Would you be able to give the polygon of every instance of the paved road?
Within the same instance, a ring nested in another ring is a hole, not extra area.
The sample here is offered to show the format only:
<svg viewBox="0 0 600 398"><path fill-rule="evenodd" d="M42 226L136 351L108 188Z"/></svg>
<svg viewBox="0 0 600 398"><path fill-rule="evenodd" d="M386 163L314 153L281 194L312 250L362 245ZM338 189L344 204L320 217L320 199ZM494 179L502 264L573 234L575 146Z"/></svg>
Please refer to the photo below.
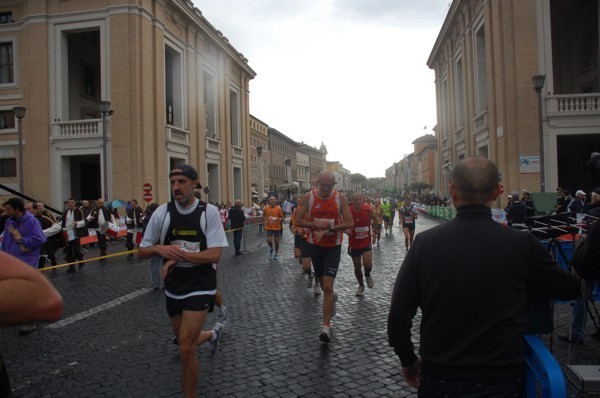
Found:
<svg viewBox="0 0 600 398"><path fill-rule="evenodd" d="M412 397L417 394L400 379L398 359L387 345L386 320L393 283L405 253L401 231L396 227L392 236L382 236L381 248L374 248L374 289L367 289L364 297L355 297L356 284L350 258L343 254L336 285L339 298L337 315L332 323L334 333L331 344L325 346L318 341L321 323L321 297L316 297L305 287L298 263L293 257L291 235L286 228L279 262L268 259L266 245L251 248L244 256L234 257L232 246L225 251L219 272L219 281L229 312L229 322L219 351L213 359L203 350L199 351L201 378L198 396L211 397ZM1 350L8 367L16 397L168 397L181 395L177 349L171 342L172 335L164 308L164 298L161 292L150 290L149 262L119 256L108 259L104 265L96 261L87 264L84 271L69 276L63 269L48 275L65 298L64 320L50 325L43 325L30 336L19 336L16 328L3 329ZM598 363L599 341L587 339L585 344L573 348L573 363ZM556 328L558 333L564 332L569 305L557 305ZM566 343L554 342L555 353L563 365L567 363L569 351ZM416 232L438 225L438 221L421 216ZM112 247L108 254L125 250L122 242ZM212 326L215 315L209 315L206 328ZM98 251L92 248L86 257L92 258Z"/></svg>

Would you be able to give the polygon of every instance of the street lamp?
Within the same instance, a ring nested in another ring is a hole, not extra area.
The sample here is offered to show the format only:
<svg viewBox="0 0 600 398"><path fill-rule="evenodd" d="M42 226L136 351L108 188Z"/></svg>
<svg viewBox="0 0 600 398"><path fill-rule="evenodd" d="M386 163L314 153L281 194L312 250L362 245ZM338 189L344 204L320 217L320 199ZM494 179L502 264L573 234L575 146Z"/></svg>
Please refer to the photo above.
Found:
<svg viewBox="0 0 600 398"><path fill-rule="evenodd" d="M258 203L262 202L264 198L264 182L262 154L263 148L259 146L255 149L257 150L259 166L259 194Z"/></svg>
<svg viewBox="0 0 600 398"><path fill-rule="evenodd" d="M103 182L104 200L107 201L109 196L108 193L108 171L107 148L107 118L112 112L110 108L112 102L105 100L99 102L99 109L101 113L102 117L102 122L103 130L102 134L103 154Z"/></svg>
<svg viewBox="0 0 600 398"><path fill-rule="evenodd" d="M536 91L538 99L538 103L539 141L539 156L540 178L541 192L545 192L545 175L544 152L543 122L542 107L542 88L544 87L545 79L545 75L536 75L532 77L533 87L534 91Z"/></svg>
<svg viewBox="0 0 600 398"><path fill-rule="evenodd" d="M26 112L26 108L22 106L14 106L13 109L14 116L17 118L18 126L18 145L19 167L19 191L24 194L24 190L23 159L23 154L22 131L22 120L24 117Z"/></svg>

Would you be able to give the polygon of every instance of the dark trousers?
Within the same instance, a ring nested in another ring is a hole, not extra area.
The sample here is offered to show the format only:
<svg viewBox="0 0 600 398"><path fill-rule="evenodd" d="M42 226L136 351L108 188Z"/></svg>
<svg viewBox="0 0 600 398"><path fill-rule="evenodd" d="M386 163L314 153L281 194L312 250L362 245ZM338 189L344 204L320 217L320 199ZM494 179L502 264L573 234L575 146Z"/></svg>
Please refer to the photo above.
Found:
<svg viewBox="0 0 600 398"><path fill-rule="evenodd" d="M526 398L526 384L524 378L520 378L509 380L479 382L473 381L457 381L441 380L431 376L421 370L421 382L418 397L423 398L508 398L512 397L521 398Z"/></svg>
<svg viewBox="0 0 600 398"><path fill-rule="evenodd" d="M106 235L101 233L97 231L96 232L98 240L98 243L100 251L100 256L102 256L106 255L107 241Z"/></svg>
<svg viewBox="0 0 600 398"><path fill-rule="evenodd" d="M65 249L66 255L66 262L71 263L75 261L79 261L83 260L83 255L81 251L80 241L79 237L74 239L75 240L69 241ZM68 270L74 270L74 265L70 265ZM79 264L80 269L83 268L83 264Z"/></svg>
<svg viewBox="0 0 600 398"><path fill-rule="evenodd" d="M241 250L241 246L243 229L237 229L233 231L233 239L235 251L236 255L237 254L241 253L240 248Z"/></svg>
<svg viewBox="0 0 600 398"><path fill-rule="evenodd" d="M130 251L134 249L134 233L127 232L126 239L126 245L125 245L127 249L128 250Z"/></svg>

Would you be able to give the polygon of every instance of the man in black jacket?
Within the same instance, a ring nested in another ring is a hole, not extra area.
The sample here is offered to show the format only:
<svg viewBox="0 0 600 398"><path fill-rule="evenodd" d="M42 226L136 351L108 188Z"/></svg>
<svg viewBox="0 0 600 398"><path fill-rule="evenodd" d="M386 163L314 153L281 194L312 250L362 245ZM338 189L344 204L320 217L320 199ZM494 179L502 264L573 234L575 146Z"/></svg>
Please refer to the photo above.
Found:
<svg viewBox="0 0 600 398"><path fill-rule="evenodd" d="M575 278L562 270L532 234L504 227L492 219L490 205L504 191L498 180L498 170L492 162L483 158L467 158L454 167L450 189L452 199L458 211L454 220L419 234L415 239L400 269L394 290L388 321L388 333L389 343L400 358L403 377L409 385L419 388L419 397L454 396L456 392L485 394L495 390L496 396L525 397L525 362L522 339L526 326L528 291L566 300L576 297L580 287ZM420 306L422 314L420 328L420 358L415 354L411 336L412 320Z"/></svg>
<svg viewBox="0 0 600 398"><path fill-rule="evenodd" d="M240 249L241 245L243 229L245 222L245 216L243 208L242 209L243 204L240 199L236 199L234 205L229 210L228 217L230 221L230 227L233 231L233 238L235 251L235 255L238 256L243 254Z"/></svg>

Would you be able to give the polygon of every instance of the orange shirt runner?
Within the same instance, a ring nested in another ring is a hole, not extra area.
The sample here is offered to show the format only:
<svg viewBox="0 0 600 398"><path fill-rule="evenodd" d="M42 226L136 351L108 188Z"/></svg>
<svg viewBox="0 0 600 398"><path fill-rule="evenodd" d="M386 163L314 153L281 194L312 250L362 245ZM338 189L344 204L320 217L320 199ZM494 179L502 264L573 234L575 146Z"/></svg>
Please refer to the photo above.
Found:
<svg viewBox="0 0 600 398"><path fill-rule="evenodd" d="M282 230L281 222L284 218L283 211L279 205L272 207L269 205L263 209L263 215L265 219L265 230Z"/></svg>

